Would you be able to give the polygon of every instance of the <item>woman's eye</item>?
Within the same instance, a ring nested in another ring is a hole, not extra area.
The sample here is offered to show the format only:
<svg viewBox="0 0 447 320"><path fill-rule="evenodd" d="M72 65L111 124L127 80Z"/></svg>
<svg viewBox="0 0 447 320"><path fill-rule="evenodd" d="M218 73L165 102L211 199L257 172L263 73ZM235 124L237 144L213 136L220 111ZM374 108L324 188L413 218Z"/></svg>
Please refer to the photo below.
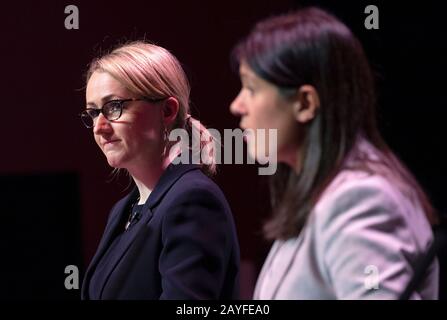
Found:
<svg viewBox="0 0 447 320"><path fill-rule="evenodd" d="M113 102L110 104L110 108L112 112L115 112L119 110L120 108L120 102Z"/></svg>
<svg viewBox="0 0 447 320"><path fill-rule="evenodd" d="M250 86L244 86L243 88L246 90L251 94L255 93L254 92L254 88Z"/></svg>
<svg viewBox="0 0 447 320"><path fill-rule="evenodd" d="M107 108L105 110L106 114L110 115L114 115L120 112L121 108L121 103L118 101L112 101L107 104Z"/></svg>
<svg viewBox="0 0 447 320"><path fill-rule="evenodd" d="M88 113L90 117L94 119L95 118L99 115L100 112L99 109L91 109L87 110L87 112Z"/></svg>

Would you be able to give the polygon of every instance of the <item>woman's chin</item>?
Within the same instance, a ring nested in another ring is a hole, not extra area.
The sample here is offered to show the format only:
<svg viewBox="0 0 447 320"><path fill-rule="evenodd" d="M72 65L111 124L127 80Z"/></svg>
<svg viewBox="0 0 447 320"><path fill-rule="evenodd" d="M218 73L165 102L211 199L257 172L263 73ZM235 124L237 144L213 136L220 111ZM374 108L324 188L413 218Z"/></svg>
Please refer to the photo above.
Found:
<svg viewBox="0 0 447 320"><path fill-rule="evenodd" d="M117 169L119 168L123 168L123 164L122 160L115 157L107 157L107 159L109 166Z"/></svg>

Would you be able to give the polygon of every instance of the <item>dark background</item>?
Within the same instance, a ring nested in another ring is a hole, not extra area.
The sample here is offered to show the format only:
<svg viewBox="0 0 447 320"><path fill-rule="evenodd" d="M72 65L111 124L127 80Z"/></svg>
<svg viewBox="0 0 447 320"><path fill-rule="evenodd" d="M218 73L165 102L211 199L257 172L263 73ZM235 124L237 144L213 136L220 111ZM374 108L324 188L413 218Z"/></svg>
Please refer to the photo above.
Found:
<svg viewBox="0 0 447 320"><path fill-rule="evenodd" d="M0 295L4 299L79 299L79 290L64 289L65 265L78 265L82 275L96 248L111 206L129 191L126 176L110 181L111 170L93 139L92 132L81 125L78 115L84 105L84 74L90 60L120 42L145 38L167 48L179 58L188 74L192 87L193 115L205 124L222 132L224 128L237 128L238 120L229 114L228 107L240 88L238 77L230 68L229 53L238 40L246 34L257 20L304 5L318 5L334 13L346 23L361 40L377 76L380 103L379 116L381 130L389 144L414 173L440 211L446 212L445 192L442 183L446 176L445 138L446 100L445 77L447 52L445 19L446 13L438 2L378 1L197 1L128 1L122 2L94 1L47 1L43 4L27 1L2 3L0 25L2 66L1 71L1 124L2 150L0 158L1 208L1 251L0 276L5 289ZM260 233L262 223L269 215L266 177L258 177L255 165L221 165L216 180L228 198L234 213L241 247L242 269L242 297L250 298L256 276L269 246ZM68 5L77 5L80 15L80 30L66 30L64 8ZM379 7L379 30L366 30L364 9L369 3Z"/></svg>

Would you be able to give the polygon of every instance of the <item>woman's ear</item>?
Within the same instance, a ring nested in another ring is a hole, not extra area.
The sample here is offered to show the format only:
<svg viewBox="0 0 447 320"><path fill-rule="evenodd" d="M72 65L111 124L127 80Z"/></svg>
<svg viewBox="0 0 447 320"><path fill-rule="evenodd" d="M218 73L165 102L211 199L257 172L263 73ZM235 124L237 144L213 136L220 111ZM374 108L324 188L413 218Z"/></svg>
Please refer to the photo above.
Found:
<svg viewBox="0 0 447 320"><path fill-rule="evenodd" d="M320 106L320 101L319 96L316 90L313 86L309 85L303 85L298 89L297 95L293 104L294 115L296 120L301 123L306 123L312 120L316 115Z"/></svg>
<svg viewBox="0 0 447 320"><path fill-rule="evenodd" d="M164 102L162 107L162 111L163 121L166 127L170 126L175 120L177 116L179 109L179 104L178 100L174 97L168 97Z"/></svg>

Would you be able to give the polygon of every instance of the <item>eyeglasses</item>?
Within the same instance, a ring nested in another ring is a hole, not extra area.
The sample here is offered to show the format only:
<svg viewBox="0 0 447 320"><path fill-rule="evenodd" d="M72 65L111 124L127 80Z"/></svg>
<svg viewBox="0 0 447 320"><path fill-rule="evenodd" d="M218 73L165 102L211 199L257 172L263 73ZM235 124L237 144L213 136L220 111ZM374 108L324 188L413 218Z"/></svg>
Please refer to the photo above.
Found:
<svg viewBox="0 0 447 320"><path fill-rule="evenodd" d="M149 98L143 97L145 98L139 98L119 99L111 100L107 102L100 108L87 108L79 114L81 118L82 123L88 128L94 127L96 119L101 112L107 120L112 121L117 120L121 117L125 102L136 101L158 102L163 100L166 98L154 99Z"/></svg>

